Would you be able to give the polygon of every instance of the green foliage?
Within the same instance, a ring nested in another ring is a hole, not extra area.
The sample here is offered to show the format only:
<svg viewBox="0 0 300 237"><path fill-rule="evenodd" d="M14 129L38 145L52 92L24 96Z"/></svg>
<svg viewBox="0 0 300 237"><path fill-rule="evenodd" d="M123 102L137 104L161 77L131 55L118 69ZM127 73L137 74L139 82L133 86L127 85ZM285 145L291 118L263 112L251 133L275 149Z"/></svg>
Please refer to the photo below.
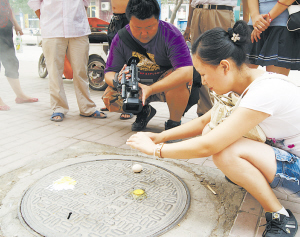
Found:
<svg viewBox="0 0 300 237"><path fill-rule="evenodd" d="M34 16L35 14L33 10L29 7L27 3L29 1L27 0L9 0L9 2L11 6L14 13L15 14L19 14L17 13L22 12L24 14L29 14L30 16Z"/></svg>

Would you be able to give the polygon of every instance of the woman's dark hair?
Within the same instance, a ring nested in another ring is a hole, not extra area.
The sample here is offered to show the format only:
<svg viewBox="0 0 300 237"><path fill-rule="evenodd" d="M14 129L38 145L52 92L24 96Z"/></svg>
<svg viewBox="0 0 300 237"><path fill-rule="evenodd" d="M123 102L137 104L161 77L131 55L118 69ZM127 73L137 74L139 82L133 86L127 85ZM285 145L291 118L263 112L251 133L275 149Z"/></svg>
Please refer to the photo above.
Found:
<svg viewBox="0 0 300 237"><path fill-rule="evenodd" d="M192 53L193 55L197 54L201 59L202 61L211 65L219 65L220 61L225 59L230 58L235 61L235 62L238 67L246 62L246 53L245 51L247 46L250 42L250 29L245 21L237 21L233 28L229 28L227 32L221 28L215 28L204 33L196 40L192 46Z"/></svg>
<svg viewBox="0 0 300 237"><path fill-rule="evenodd" d="M156 18L154 19L159 19L160 12L160 8L158 3L157 0L129 0L126 10L126 16L129 22L132 16L134 16L140 20L144 20L152 17L153 16Z"/></svg>

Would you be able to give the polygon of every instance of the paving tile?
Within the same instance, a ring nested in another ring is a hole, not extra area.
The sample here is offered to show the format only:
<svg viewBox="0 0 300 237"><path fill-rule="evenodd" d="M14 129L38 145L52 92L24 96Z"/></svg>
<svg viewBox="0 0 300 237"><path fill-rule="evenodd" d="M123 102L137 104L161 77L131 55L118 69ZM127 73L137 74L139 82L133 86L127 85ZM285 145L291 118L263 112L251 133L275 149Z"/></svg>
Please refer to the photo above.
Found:
<svg viewBox="0 0 300 237"><path fill-rule="evenodd" d="M278 199L284 200L288 200L288 199L287 195L276 190L273 190L274 193Z"/></svg>
<svg viewBox="0 0 300 237"><path fill-rule="evenodd" d="M211 167L212 168L216 168L217 170L217 168L213 161L208 158L203 164L203 166Z"/></svg>
<svg viewBox="0 0 300 237"><path fill-rule="evenodd" d="M255 237L261 237L266 227L266 225L265 227L266 221L265 217L261 217L259 221L259 223L256 233Z"/></svg>
<svg viewBox="0 0 300 237"><path fill-rule="evenodd" d="M256 227L258 223L259 217L256 215L251 214L246 212L239 212L234 223L234 225L231 231L230 232L229 237L252 237L255 235Z"/></svg>
<svg viewBox="0 0 300 237"><path fill-rule="evenodd" d="M284 200L280 200L281 204L287 209L290 209L293 213L297 213L300 214L300 203L297 203L293 202ZM299 221L300 223L300 218Z"/></svg>
<svg viewBox="0 0 300 237"><path fill-rule="evenodd" d="M190 159L186 161L189 163L201 165L203 165L207 158L193 158L195 159Z"/></svg>
<svg viewBox="0 0 300 237"><path fill-rule="evenodd" d="M5 158L6 158L16 153L15 151L9 150L2 150L4 151L0 151L0 162Z"/></svg>
<svg viewBox="0 0 300 237"><path fill-rule="evenodd" d="M260 204L250 193L246 193L246 194L241 206L240 211L242 211L255 215L260 216L262 211L262 208Z"/></svg>

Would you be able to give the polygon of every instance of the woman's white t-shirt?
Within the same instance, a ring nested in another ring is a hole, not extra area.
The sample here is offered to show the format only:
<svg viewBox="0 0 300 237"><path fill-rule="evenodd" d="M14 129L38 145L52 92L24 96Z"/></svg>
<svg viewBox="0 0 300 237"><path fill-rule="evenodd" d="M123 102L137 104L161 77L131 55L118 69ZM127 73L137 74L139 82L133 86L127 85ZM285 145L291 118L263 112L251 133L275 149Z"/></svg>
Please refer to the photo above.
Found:
<svg viewBox="0 0 300 237"><path fill-rule="evenodd" d="M242 107L266 113L270 115L269 117L259 124L262 129L265 133L268 139L272 141L276 147L277 147L292 153L300 157L300 88L290 82L280 79L284 76L273 73L265 73L262 77L266 78L254 83L250 88L241 101L239 106Z"/></svg>

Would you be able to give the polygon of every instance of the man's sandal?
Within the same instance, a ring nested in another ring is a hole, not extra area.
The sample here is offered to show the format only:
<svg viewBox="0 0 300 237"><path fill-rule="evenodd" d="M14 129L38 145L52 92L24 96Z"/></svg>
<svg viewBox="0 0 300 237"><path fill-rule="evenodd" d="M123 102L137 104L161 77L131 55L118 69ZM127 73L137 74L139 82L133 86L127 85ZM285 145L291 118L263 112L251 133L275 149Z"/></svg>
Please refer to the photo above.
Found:
<svg viewBox="0 0 300 237"><path fill-rule="evenodd" d="M109 111L109 109L105 107L104 107L99 110L103 111Z"/></svg>
<svg viewBox="0 0 300 237"><path fill-rule="evenodd" d="M80 114L80 116L87 117L99 118L100 119L107 118L107 115L104 113L97 110L94 112L94 113L88 116ZM102 115L104 116L101 116Z"/></svg>
<svg viewBox="0 0 300 237"><path fill-rule="evenodd" d="M52 121L59 122L63 121L64 117L64 114L62 113L56 112L58 113L53 113L51 116L50 120ZM57 116L61 118L59 119L54 119L54 117L58 117Z"/></svg>
<svg viewBox="0 0 300 237"><path fill-rule="evenodd" d="M132 113L121 113L120 118L120 120L125 120L130 119L134 116L133 115ZM130 117L125 117L125 116L129 116Z"/></svg>

